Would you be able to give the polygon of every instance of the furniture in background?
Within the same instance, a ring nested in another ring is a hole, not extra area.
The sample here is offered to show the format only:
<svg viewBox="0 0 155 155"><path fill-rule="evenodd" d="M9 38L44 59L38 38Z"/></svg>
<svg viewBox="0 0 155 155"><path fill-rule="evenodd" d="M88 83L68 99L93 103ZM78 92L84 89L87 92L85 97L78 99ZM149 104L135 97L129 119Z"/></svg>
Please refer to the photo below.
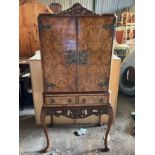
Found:
<svg viewBox="0 0 155 155"><path fill-rule="evenodd" d="M124 59L124 58L128 56L130 49L130 48L134 47L135 30L135 14L133 12L125 11L118 17L121 17L119 23L117 23L118 27L117 25L116 31L114 48L114 52L117 56L121 58L122 62Z"/></svg>
<svg viewBox="0 0 155 155"><path fill-rule="evenodd" d="M38 24L37 19L39 14L42 13L52 13L52 11L45 5L41 3L37 0L20 0L19 3L19 58L20 56L19 65L20 70L19 81L19 106L22 111L24 107L24 105L31 104L33 104L32 95L32 93L29 88L28 88L31 82L31 78L29 76L23 77L22 76L23 74L27 74L27 70L29 70L29 61L28 59L32 56L33 56L35 51L40 49L39 37L38 28Z"/></svg>
<svg viewBox="0 0 155 155"><path fill-rule="evenodd" d="M114 42L114 54L118 56L120 59L121 57L121 61L123 61L125 57L129 54L129 45L127 44L118 44L116 40Z"/></svg>
<svg viewBox="0 0 155 155"><path fill-rule="evenodd" d="M70 118L76 118L81 119L93 115L99 116L98 124L101 124L101 115L104 114L108 116L108 122L104 142L105 146L103 150L106 152L110 150L107 143L107 139L113 120L113 109L109 99L110 97L109 85L111 64L113 41L115 30L116 18L114 14L98 15L76 3L70 8L58 14L40 14L38 19L39 33L39 37L41 44L41 52L43 75L43 104L41 110L41 123L45 133L47 144L44 150L45 153L50 147L50 142L45 121L46 116L51 116L53 121L53 116L59 117L60 116L64 116Z"/></svg>
<svg viewBox="0 0 155 155"><path fill-rule="evenodd" d="M115 33L117 43L119 44L123 44L124 42L124 34L125 36L124 30L117 30L117 27L116 29L116 35Z"/></svg>
<svg viewBox="0 0 155 155"><path fill-rule="evenodd" d="M19 64L19 107L22 111L24 108L24 106L29 105L33 105L32 90L31 83L30 68L29 64L29 60L24 60L20 59Z"/></svg>
<svg viewBox="0 0 155 155"><path fill-rule="evenodd" d="M40 13L52 13L51 9L49 8L45 5L41 3L37 0L20 0L19 5L19 54L20 58L27 58L27 59L34 55L34 53L35 51L40 49L39 37L38 28L37 18Z"/></svg>
<svg viewBox="0 0 155 155"><path fill-rule="evenodd" d="M131 40L135 38L135 13L131 12L125 12L123 13L122 14L121 23L121 27L118 28L120 29L124 29L124 34L125 32L124 39L125 44L127 40Z"/></svg>
<svg viewBox="0 0 155 155"><path fill-rule="evenodd" d="M60 3L51 3L49 7L50 7L50 8L54 14L60 13L62 11L62 7Z"/></svg>

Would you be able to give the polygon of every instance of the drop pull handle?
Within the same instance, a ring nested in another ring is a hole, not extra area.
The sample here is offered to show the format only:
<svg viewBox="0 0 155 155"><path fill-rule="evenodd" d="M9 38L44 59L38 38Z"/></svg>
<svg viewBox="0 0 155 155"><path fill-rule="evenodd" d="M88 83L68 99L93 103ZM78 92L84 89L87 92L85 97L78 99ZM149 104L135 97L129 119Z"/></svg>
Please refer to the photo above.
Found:
<svg viewBox="0 0 155 155"><path fill-rule="evenodd" d="M73 101L70 99L68 99L68 103L71 103Z"/></svg>
<svg viewBox="0 0 155 155"><path fill-rule="evenodd" d="M51 100L52 105L55 101L54 99L51 99Z"/></svg>
<svg viewBox="0 0 155 155"><path fill-rule="evenodd" d="M101 104L103 102L103 98L100 98L99 102L100 100Z"/></svg>
<svg viewBox="0 0 155 155"><path fill-rule="evenodd" d="M86 99L84 99L83 98L82 103L85 103L86 101Z"/></svg>

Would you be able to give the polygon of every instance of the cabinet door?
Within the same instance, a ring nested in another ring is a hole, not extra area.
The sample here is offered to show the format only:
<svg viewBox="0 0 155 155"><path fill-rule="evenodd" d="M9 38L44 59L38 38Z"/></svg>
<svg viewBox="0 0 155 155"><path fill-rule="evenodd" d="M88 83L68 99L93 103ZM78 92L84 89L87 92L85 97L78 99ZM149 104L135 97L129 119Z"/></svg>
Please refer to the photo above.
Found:
<svg viewBox="0 0 155 155"><path fill-rule="evenodd" d="M39 18L39 30L41 45L41 49L42 65L43 69L44 87L44 91L49 93L54 92L72 92L76 91L76 65L73 63L69 61L69 57L73 55L74 57L76 50L76 22L75 18L71 17L55 17L51 15L41 15Z"/></svg>
<svg viewBox="0 0 155 155"><path fill-rule="evenodd" d="M115 18L113 15L110 16L106 15L108 16L86 17L79 17L78 20L78 51L84 52L87 57L88 58L83 58L83 56L81 56L82 58L80 59L84 59L88 61L77 65L77 75L78 76L77 81L78 90L79 92L92 91L107 91L109 87L110 68L111 64L112 46L113 42L114 28L113 29Z"/></svg>

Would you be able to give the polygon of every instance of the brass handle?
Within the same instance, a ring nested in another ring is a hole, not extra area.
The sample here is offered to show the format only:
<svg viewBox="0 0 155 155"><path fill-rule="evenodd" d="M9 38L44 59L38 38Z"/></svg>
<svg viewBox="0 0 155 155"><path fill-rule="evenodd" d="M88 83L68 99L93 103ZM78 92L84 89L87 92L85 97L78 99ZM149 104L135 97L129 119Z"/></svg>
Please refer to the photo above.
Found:
<svg viewBox="0 0 155 155"><path fill-rule="evenodd" d="M68 99L68 102L71 103L73 101L70 99Z"/></svg>
<svg viewBox="0 0 155 155"><path fill-rule="evenodd" d="M83 98L82 103L85 103L86 101L86 99L84 99Z"/></svg>
<svg viewBox="0 0 155 155"><path fill-rule="evenodd" d="M52 105L55 101L54 99L51 99L51 100Z"/></svg>
<svg viewBox="0 0 155 155"><path fill-rule="evenodd" d="M102 103L103 102L103 98L101 98L98 100Z"/></svg>

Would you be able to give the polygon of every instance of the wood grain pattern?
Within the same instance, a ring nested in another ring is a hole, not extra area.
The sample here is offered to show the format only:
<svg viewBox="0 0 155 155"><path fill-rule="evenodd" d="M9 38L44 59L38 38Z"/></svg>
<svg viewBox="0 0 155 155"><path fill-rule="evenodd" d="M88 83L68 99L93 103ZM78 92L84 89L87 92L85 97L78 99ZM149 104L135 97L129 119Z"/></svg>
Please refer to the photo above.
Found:
<svg viewBox="0 0 155 155"><path fill-rule="evenodd" d="M67 96L63 97L57 96L59 97L46 97L45 99L45 103L48 105L60 105L75 104L76 103L75 98L76 97L71 96Z"/></svg>
<svg viewBox="0 0 155 155"><path fill-rule="evenodd" d="M108 91L109 87L110 68L111 64L112 46L113 43L114 29L107 29L103 26L113 25L115 20L115 16L111 15L101 16L92 16L88 17L86 16L76 17L70 16L67 17L55 15L41 15L39 18L40 33L40 37L42 49L42 59L44 75L44 89L46 93L55 92L83 92L104 91ZM82 51L86 51L88 55L88 59L86 63L82 64L75 59L72 64L66 61L66 56L70 54L72 56L77 57L77 53Z"/></svg>
<svg viewBox="0 0 155 155"><path fill-rule="evenodd" d="M42 56L41 54L43 64L44 76L44 91L49 93L52 92L75 92L76 90L76 66L73 64L67 64L66 61L65 57L67 53L71 51L75 51L76 53L76 32L75 19L71 17L69 18L55 18L57 17L49 18L48 17L46 18L39 23L41 24L43 28L47 24L51 26L51 29L41 28L40 31L40 36L42 48Z"/></svg>
<svg viewBox="0 0 155 155"><path fill-rule="evenodd" d="M42 13L52 13L52 12L49 8L38 1L36 0L21 0L19 4L19 54L20 58L28 58L32 56L33 56L35 51L40 49L39 37L38 28L38 24L37 19L39 14Z"/></svg>
<svg viewBox="0 0 155 155"><path fill-rule="evenodd" d="M78 81L78 91L108 91L109 87L110 68L111 62L112 49L113 37L113 30L109 29L104 29L103 25L108 25L113 24L114 20L114 19L113 15L112 17L79 17L78 20L78 49L79 51L83 50L88 51L89 55L88 60L88 64L84 65L78 65L77 69Z"/></svg>
<svg viewBox="0 0 155 155"><path fill-rule="evenodd" d="M107 95L93 96L86 96L82 95L84 96L79 96L79 104L87 104L85 105L90 104L107 104L108 102L108 96Z"/></svg>
<svg viewBox="0 0 155 155"><path fill-rule="evenodd" d="M32 85L33 97L35 113L35 123L38 125L40 125L40 113L43 102L43 94L42 96L43 88L43 79L42 74L41 61L39 57L39 61L37 58L34 58L30 60L31 75ZM118 92L119 76L121 61L118 57L114 56L112 60L112 63L110 77L110 92L111 90L110 96L110 100L113 108L114 114L114 122L117 111L117 98ZM89 117L84 119L70 119L63 116L61 116L57 117L53 116L53 123L56 124L97 124L98 120L98 117L93 115ZM106 118L109 118L105 115L104 114L101 118L101 120L102 124L106 124L108 119ZM51 120L50 121L50 116L47 116L46 119L46 124L50 124ZM63 93L64 94L58 95L63 97L67 95ZM90 97L92 95L97 95L89 93ZM52 95L50 94L47 96L49 97ZM68 96L72 96L71 94L68 94ZM74 96L75 94L72 95ZM87 95L89 94L84 94ZM80 95L82 95L81 93Z"/></svg>
<svg viewBox="0 0 155 155"><path fill-rule="evenodd" d="M104 143L105 145L104 152L108 151L107 139L113 120L113 110L109 100L109 82L111 61L115 19L115 15L97 15L83 7L79 3L75 4L69 9L57 15L40 15L38 19L39 25L39 32L41 44L41 52L44 83L44 101L41 112L41 121L45 134L47 143L46 148L42 151L46 152L49 148L49 138L46 126L45 125L45 116L49 115L58 117L62 115L69 118L86 118L92 115L100 116L98 123L101 124L101 115L105 114L109 116L107 131L106 131ZM88 96L83 93L87 93L88 94L94 92L102 92L103 95L94 96L94 95ZM46 96L51 94L51 95L58 95L54 97ZM58 96L60 94L66 95L63 97ZM72 97L68 94L73 93ZM84 94L82 96L78 93Z"/></svg>
<svg viewBox="0 0 155 155"><path fill-rule="evenodd" d="M47 96L45 96L45 104L50 105L61 105L74 104L78 105L77 104L81 105L86 104L84 105L91 104L107 104L109 100L109 95L105 95L101 94L95 95L96 94L92 95L78 95L80 96L75 95L71 95L71 97L69 94L64 96L59 95Z"/></svg>

